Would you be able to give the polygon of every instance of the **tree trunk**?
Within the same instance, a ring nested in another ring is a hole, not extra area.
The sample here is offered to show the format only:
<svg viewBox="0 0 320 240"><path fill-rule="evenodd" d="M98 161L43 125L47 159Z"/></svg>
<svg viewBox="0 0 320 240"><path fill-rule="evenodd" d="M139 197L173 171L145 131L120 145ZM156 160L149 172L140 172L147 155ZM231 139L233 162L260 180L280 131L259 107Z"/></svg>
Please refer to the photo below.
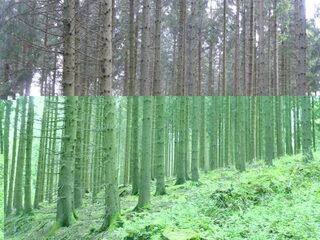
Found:
<svg viewBox="0 0 320 240"><path fill-rule="evenodd" d="M112 96L112 82L113 68L112 63L113 65L112 56L112 32L113 28L112 19L112 0L101 0L102 2L102 25L103 23L102 31L103 29L102 36L102 47L101 52L102 50L101 65L101 89L100 95L105 96Z"/></svg>
<svg viewBox="0 0 320 240"><path fill-rule="evenodd" d="M152 126L153 101L153 97L143 97L143 116L142 139L142 151L140 170L141 168L140 175L140 179L139 198L138 203L135 210L140 210L146 207L150 204L150 191L151 169L151 150L152 130L151 126Z"/></svg>
<svg viewBox="0 0 320 240"><path fill-rule="evenodd" d="M105 205L106 209L103 223L99 231L104 231L108 229L119 220L120 216L120 206L118 188L118 178L117 180L118 173L117 169L115 149L116 149L115 142L115 98L105 98L104 107L104 122L103 149L103 153L102 157L103 164L106 168L106 172L104 180L105 198Z"/></svg>
<svg viewBox="0 0 320 240"><path fill-rule="evenodd" d="M25 183L24 208L24 212L28 214L32 211L31 192L31 180L32 170L31 165L32 161L33 133L34 113L34 99L33 97L29 97L28 112L27 126L26 133L26 164L25 179Z"/></svg>
<svg viewBox="0 0 320 240"><path fill-rule="evenodd" d="M166 192L165 188L164 175L164 163L165 159L164 152L164 142L165 144L164 134L166 129L165 126L164 114L165 104L165 97L161 96L162 97L157 97L155 98L156 102L156 106L155 133L155 171L156 169L155 173L157 182L156 185L156 195L164 195Z"/></svg>
<svg viewBox="0 0 320 240"><path fill-rule="evenodd" d="M70 226L75 220L74 216L73 195L74 171L74 157L76 145L77 114L77 97L65 97L65 105L64 109L65 113L65 120L63 142L63 149L60 164L58 191L57 212L56 219L59 226L66 227Z"/></svg>
<svg viewBox="0 0 320 240"><path fill-rule="evenodd" d="M63 77L62 75L63 83L63 96L73 96L75 93L75 0L66 0L64 3L64 8L63 13L64 17L63 22L63 43L64 47L63 54Z"/></svg>

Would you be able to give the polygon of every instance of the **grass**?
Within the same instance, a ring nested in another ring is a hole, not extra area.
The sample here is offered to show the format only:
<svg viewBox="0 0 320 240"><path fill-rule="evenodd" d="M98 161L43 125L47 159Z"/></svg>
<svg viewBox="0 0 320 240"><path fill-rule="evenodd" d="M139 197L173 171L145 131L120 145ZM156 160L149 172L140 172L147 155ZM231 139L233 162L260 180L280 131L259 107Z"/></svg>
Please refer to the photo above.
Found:
<svg viewBox="0 0 320 240"><path fill-rule="evenodd" d="M48 234L54 223L55 217L55 204L48 205L46 202L40 210L36 210L32 216L13 216L8 218L5 225L6 233L6 239L38 239L71 240L75 239L150 240L163 239L163 235L176 237L171 239L188 239L181 236L191 236L195 239L221 240L228 239L248 239L257 240L274 239L315 240L320 238L320 155L316 154L316 160L309 164L302 163L301 156L285 157L275 162L275 166L269 168L258 162L248 167L248 171L240 173L232 169L217 170L207 174L202 173L200 181L196 183L188 181L185 185L175 186L173 179L166 182L168 195L153 197L150 209L140 212L132 211L137 202L137 197L128 195L121 198L121 216L122 222L121 227L102 233L97 233L103 221L104 206L103 195L99 195L100 199L96 204L91 204L90 195L85 196L84 205L78 212L79 220L69 228L61 228L52 237L48 238ZM156 187L152 183L152 191Z"/></svg>

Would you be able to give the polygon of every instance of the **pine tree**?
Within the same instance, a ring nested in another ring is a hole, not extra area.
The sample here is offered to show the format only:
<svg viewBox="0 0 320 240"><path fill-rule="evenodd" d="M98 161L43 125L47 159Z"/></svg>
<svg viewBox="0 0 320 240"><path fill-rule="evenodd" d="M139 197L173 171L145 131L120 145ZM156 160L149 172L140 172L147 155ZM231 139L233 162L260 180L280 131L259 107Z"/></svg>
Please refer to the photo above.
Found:
<svg viewBox="0 0 320 240"><path fill-rule="evenodd" d="M62 158L61 156L60 165L58 190L57 211L56 218L58 226L66 227L70 226L75 220L74 212L73 197L74 170L74 157L76 145L76 141L77 117L77 97L65 97L65 105L64 109L65 119L64 126L63 147Z"/></svg>
<svg viewBox="0 0 320 240"><path fill-rule="evenodd" d="M27 97L22 97L17 101L20 101L21 107L21 121L20 125L19 144L17 158L17 163L15 176L14 195L13 204L16 210L16 214L20 214L23 209L23 175L25 163L25 154L26 148L25 150L26 142L26 129L25 125L26 119Z"/></svg>
<svg viewBox="0 0 320 240"><path fill-rule="evenodd" d="M33 135L34 113L34 98L29 96L28 101L28 115L27 119L26 140L26 165L25 174L24 193L25 191L24 198L24 212L28 214L32 211L31 191L32 185L31 187L32 168L31 170L32 164L32 157L33 139Z"/></svg>
<svg viewBox="0 0 320 240"><path fill-rule="evenodd" d="M157 182L156 185L156 195L164 195L166 192L165 188L164 173L164 164L165 158L164 153L165 147L164 149L165 143L164 134L166 129L165 128L164 114L165 102L165 97L156 97L155 100L156 107L155 126L155 173Z"/></svg>
<svg viewBox="0 0 320 240"><path fill-rule="evenodd" d="M120 206L118 188L117 170L115 148L115 123L115 98L111 97L104 98L104 104L103 109L104 115L103 120L104 130L102 138L103 138L103 151L102 156L103 160L103 164L106 168L106 172L104 176L103 183L105 191L105 205L106 209L103 223L99 231L104 231L108 229L111 225L116 223L120 217Z"/></svg>
<svg viewBox="0 0 320 240"><path fill-rule="evenodd" d="M153 97L143 97L143 116L142 139L142 152L140 168L139 194L139 198L138 203L135 209L140 210L146 207L150 204L150 191L151 169L151 150L152 130L151 125L152 127L152 122L153 116L152 118L153 108Z"/></svg>
<svg viewBox="0 0 320 240"><path fill-rule="evenodd" d="M5 213L7 210L7 198L8 190L9 162L9 146L10 126L10 121L12 105L12 101L6 101L5 104L5 112L4 125L3 142L4 152L3 150L4 158L4 205Z"/></svg>
<svg viewBox="0 0 320 240"><path fill-rule="evenodd" d="M304 162L308 162L313 160L312 143L312 137L311 118L312 106L310 101L310 97L302 97L301 102L302 113L301 114L302 120L301 124L302 128L302 146L303 160Z"/></svg>

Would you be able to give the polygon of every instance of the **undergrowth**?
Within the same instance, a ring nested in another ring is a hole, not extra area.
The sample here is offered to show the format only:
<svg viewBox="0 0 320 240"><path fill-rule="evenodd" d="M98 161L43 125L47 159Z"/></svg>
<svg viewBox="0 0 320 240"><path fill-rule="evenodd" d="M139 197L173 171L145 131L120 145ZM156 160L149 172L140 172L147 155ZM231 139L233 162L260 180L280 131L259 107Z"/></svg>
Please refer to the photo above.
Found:
<svg viewBox="0 0 320 240"><path fill-rule="evenodd" d="M217 170L207 174L202 173L200 181L196 183L188 181L185 185L175 186L173 180L167 181L167 195L153 197L151 208L140 212L132 211L137 201L137 197L128 195L121 198L122 211L121 216L123 223L120 227L104 233L96 233L102 223L104 210L103 201L103 194L100 201L92 206L89 194L84 198L84 206L78 212L79 220L69 228L62 228L48 239L70 240L77 239L147 240L168 239L204 239L213 240L236 239L248 239L259 240L272 239L315 240L320 239L320 166L319 155L316 153L314 162L307 164L302 163L301 156L285 157L275 162L275 166L267 167L260 163L248 167L248 171L240 173L232 169ZM48 205L36 211L33 216L12 216L7 219L5 227L7 239L47 239L48 233L54 224L55 214L55 204ZM156 188L153 183L152 192Z"/></svg>

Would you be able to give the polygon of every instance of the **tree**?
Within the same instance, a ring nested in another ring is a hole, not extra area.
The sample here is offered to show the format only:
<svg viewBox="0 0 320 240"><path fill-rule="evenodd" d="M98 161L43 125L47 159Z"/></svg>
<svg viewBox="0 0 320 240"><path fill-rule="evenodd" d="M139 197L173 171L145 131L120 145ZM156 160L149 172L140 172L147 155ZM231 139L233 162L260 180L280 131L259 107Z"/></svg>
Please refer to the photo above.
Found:
<svg viewBox="0 0 320 240"><path fill-rule="evenodd" d="M305 162L309 162L313 160L312 145L312 137L311 118L312 106L310 101L310 97L302 97L301 101L302 115L302 120L301 124L302 128L302 145L303 161Z"/></svg>
<svg viewBox="0 0 320 240"><path fill-rule="evenodd" d="M140 67L141 65L140 84L140 95L145 96L150 96L152 92L152 85L149 73L150 59L150 5L149 0L143 0L143 10L142 23L141 44L141 62Z"/></svg>
<svg viewBox="0 0 320 240"><path fill-rule="evenodd" d="M156 0L155 20L155 46L154 57L155 61L154 68L154 82L153 95L155 96L159 96L162 94L161 77L160 79L161 71L161 44L161 13L162 1L160 0Z"/></svg>
<svg viewBox="0 0 320 240"><path fill-rule="evenodd" d="M143 116L142 139L142 153L140 166L139 197L138 203L135 210L140 210L146 207L150 204L150 191L151 169L151 145L152 127L151 129L152 124L153 102L153 97L143 97Z"/></svg>
<svg viewBox="0 0 320 240"><path fill-rule="evenodd" d="M186 181L185 168L185 145L186 127L185 129L186 123L186 98L187 97L183 96L182 97L178 97L177 102L179 111L177 113L178 115L177 120L177 124L176 128L177 128L176 136L177 145L176 143L177 150L177 154L175 154L176 168L177 177L176 181L176 185L180 185L185 183Z"/></svg>
<svg viewBox="0 0 320 240"><path fill-rule="evenodd" d="M192 100L192 155L191 166L192 178L191 176L192 181L198 181L199 179L199 123L200 125L199 117L199 113L198 111L200 107L199 101L199 97L193 97Z"/></svg>
<svg viewBox="0 0 320 240"><path fill-rule="evenodd" d="M5 104L5 113L4 124L3 143L4 165L4 208L6 213L7 211L7 207L8 203L7 203L8 183L9 161L9 146L10 120L12 105L12 101L6 101Z"/></svg>
<svg viewBox="0 0 320 240"><path fill-rule="evenodd" d="M224 0L223 3L224 3L223 10L223 51L222 68L222 95L225 96L227 95L227 91L226 74L226 37L227 39L226 31L227 13L227 0Z"/></svg>
<svg viewBox="0 0 320 240"><path fill-rule="evenodd" d="M272 161L274 157L274 125L273 121L274 121L273 97L264 97L263 102L264 100L265 118L264 116L265 126L265 157L266 163L268 166L272 166Z"/></svg>
<svg viewBox="0 0 320 240"><path fill-rule="evenodd" d="M109 97L104 99L104 118L103 120L104 124L103 147L103 155L102 153L103 161L103 165L106 166L106 172L104 176L103 182L105 191L105 205L106 209L103 223L99 231L105 231L120 218L120 206L118 188L117 169L116 165L115 150L115 137L114 133L115 121L115 105L114 98Z"/></svg>
<svg viewBox="0 0 320 240"><path fill-rule="evenodd" d="M19 99L21 106L21 121L20 125L19 144L17 158L17 160L16 171L15 176L14 195L13 204L16 210L16 214L20 214L23 209L23 175L25 163L25 147L26 143L25 134L26 134L25 130L26 114L27 98L23 97L19 98Z"/></svg>
<svg viewBox="0 0 320 240"><path fill-rule="evenodd" d="M113 63L112 58L112 31L113 27L112 22L112 0L101 0L102 12L102 20L103 24L102 31L102 44L101 73L101 90L100 95L105 96L111 96L112 94L112 79L113 73L112 75L113 70L112 63Z"/></svg>
<svg viewBox="0 0 320 240"><path fill-rule="evenodd" d="M139 177L140 173L139 164L139 155L138 157L139 149L139 104L139 98L137 97L133 97L132 126L133 130L132 131L132 135L131 139L132 139L131 143L132 147L131 164L131 168L130 166L131 172L132 191L132 195L137 195L139 191Z"/></svg>
<svg viewBox="0 0 320 240"><path fill-rule="evenodd" d="M179 21L178 42L178 62L177 67L178 65L177 85L174 87L176 88L175 93L178 96L182 96L186 95L185 78L185 42L186 36L185 38L186 32L185 26L186 18L186 1L182 0L179 0Z"/></svg>
<svg viewBox="0 0 320 240"><path fill-rule="evenodd" d="M295 10L295 43L296 53L295 53L297 61L296 72L296 76L295 93L296 95L303 96L307 94L308 90L308 85L306 77L306 21L306 15L305 0L295 0L294 4Z"/></svg>
<svg viewBox="0 0 320 240"><path fill-rule="evenodd" d="M156 107L155 126L155 173L157 182L156 185L156 195L164 195L166 192L165 188L164 173L164 162L165 158L164 153L165 140L164 136L165 130L164 109L165 111L165 97L156 97L155 100Z"/></svg>
<svg viewBox="0 0 320 240"><path fill-rule="evenodd" d="M13 137L12 150L12 155L11 160L12 158L11 165L10 178L8 192L7 209L6 213L7 215L11 214L12 210L13 199L14 185L15 174L16 166L16 150L17 136L18 124L18 120L20 105L20 100L18 101L16 101L15 111L14 124L13 123L14 129Z"/></svg>
<svg viewBox="0 0 320 240"><path fill-rule="evenodd" d="M63 35L64 47L63 53L64 59L63 57L64 65L63 63L64 68L63 75L63 96L73 96L75 92L75 0L65 0L64 3L64 8L63 12L64 16L63 23Z"/></svg>
<svg viewBox="0 0 320 240"><path fill-rule="evenodd" d="M24 194L24 212L28 214L32 211L31 190L32 186L31 185L31 178L32 172L31 174L32 168L31 170L32 158L33 137L34 110L34 98L29 96L28 101L28 115L27 119L26 140L26 163L25 176L25 180L24 187L25 185Z"/></svg>
<svg viewBox="0 0 320 240"><path fill-rule="evenodd" d="M62 156L60 162L59 180L58 187L58 193L57 208L56 219L58 226L64 227L68 227L75 221L73 200L74 162L74 158L76 143L77 110L77 97L65 97L65 104L64 108L65 116L64 132L63 141L63 149Z"/></svg>

